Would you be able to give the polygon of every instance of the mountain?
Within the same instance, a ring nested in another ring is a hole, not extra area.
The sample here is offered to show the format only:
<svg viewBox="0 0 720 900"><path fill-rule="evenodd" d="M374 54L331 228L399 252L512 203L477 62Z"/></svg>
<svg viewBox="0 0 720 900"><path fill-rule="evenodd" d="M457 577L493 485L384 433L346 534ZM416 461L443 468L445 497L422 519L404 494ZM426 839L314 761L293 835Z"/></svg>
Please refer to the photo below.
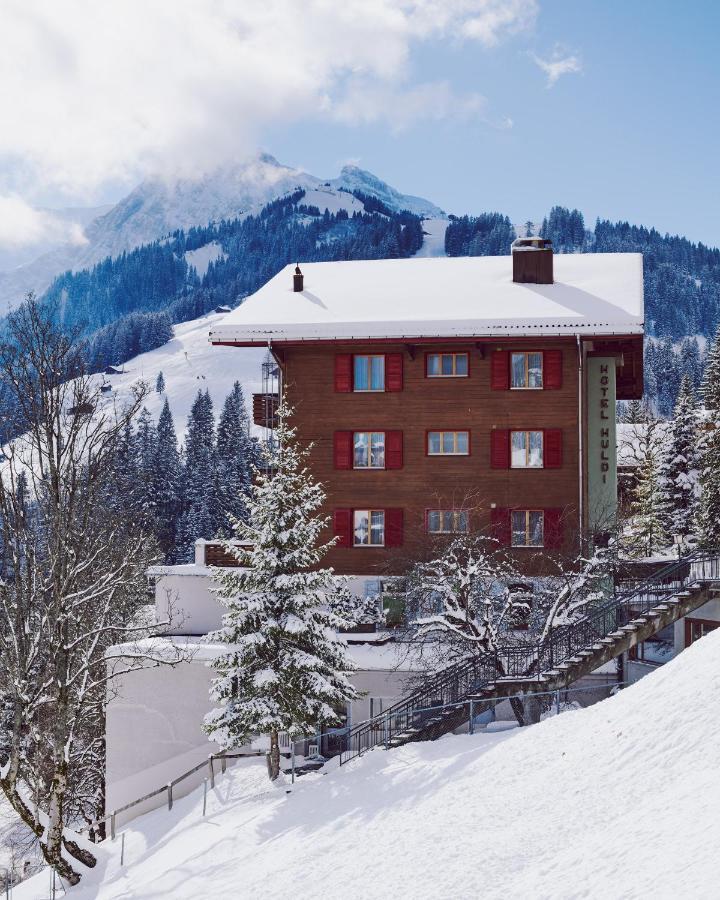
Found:
<svg viewBox="0 0 720 900"><path fill-rule="evenodd" d="M81 246L67 244L53 249L27 265L0 274L0 312L19 301L29 289L41 294L56 276L65 271L87 268L107 257L115 257L136 247L162 238L178 229L187 229L259 212L268 202L301 189L306 191L305 203L335 212L342 208L351 213L365 208L353 195L353 191L375 200L392 211L408 210L422 217L443 218L444 212L429 201L417 197L404 195L371 173L354 166L344 166L338 178L327 180L284 165L267 153L260 153L250 159L228 164L196 179L155 179L144 182L108 211L88 223L84 230L87 242Z"/></svg>

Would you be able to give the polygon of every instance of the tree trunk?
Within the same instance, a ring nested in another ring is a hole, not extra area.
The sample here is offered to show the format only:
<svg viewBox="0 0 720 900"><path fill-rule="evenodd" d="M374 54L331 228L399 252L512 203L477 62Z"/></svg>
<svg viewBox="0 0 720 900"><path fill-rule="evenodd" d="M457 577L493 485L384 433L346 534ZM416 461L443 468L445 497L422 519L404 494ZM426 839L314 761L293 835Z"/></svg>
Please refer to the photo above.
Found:
<svg viewBox="0 0 720 900"><path fill-rule="evenodd" d="M518 697L510 697L510 703L511 707L519 725L522 726L526 725L524 705L522 699Z"/></svg>
<svg viewBox="0 0 720 900"><path fill-rule="evenodd" d="M270 749L268 755L268 771L271 782L276 780L280 773L280 762L279 739L277 730L270 731Z"/></svg>

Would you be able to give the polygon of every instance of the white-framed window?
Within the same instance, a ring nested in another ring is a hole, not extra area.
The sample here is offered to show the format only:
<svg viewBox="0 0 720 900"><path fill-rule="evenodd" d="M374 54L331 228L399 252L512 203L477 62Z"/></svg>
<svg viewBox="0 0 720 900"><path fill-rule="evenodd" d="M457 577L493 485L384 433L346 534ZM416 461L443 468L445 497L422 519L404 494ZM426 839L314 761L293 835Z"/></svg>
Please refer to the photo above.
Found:
<svg viewBox="0 0 720 900"><path fill-rule="evenodd" d="M544 543L544 512L540 510L513 510L511 514L511 543L513 547L542 547Z"/></svg>
<svg viewBox="0 0 720 900"><path fill-rule="evenodd" d="M469 518L467 510L448 510L432 509L427 511L427 527L428 533L437 534L467 533L469 530Z"/></svg>
<svg viewBox="0 0 720 900"><path fill-rule="evenodd" d="M543 468L543 431L538 431L511 431L511 468Z"/></svg>
<svg viewBox="0 0 720 900"><path fill-rule="evenodd" d="M370 468L385 469L385 432L353 432L353 467L357 469Z"/></svg>
<svg viewBox="0 0 720 900"><path fill-rule="evenodd" d="M467 377L469 373L469 358L468 353L427 353L427 377Z"/></svg>
<svg viewBox="0 0 720 900"><path fill-rule="evenodd" d="M543 389L543 352L512 352L511 357L511 389Z"/></svg>
<svg viewBox="0 0 720 900"><path fill-rule="evenodd" d="M428 455L469 455L469 431L429 431L427 435L427 451Z"/></svg>
<svg viewBox="0 0 720 900"><path fill-rule="evenodd" d="M359 392L385 391L385 355L355 355L353 359L353 391Z"/></svg>
<svg viewBox="0 0 720 900"><path fill-rule="evenodd" d="M357 547L364 546L371 546L382 547L385 543L385 510L354 510L353 544Z"/></svg>

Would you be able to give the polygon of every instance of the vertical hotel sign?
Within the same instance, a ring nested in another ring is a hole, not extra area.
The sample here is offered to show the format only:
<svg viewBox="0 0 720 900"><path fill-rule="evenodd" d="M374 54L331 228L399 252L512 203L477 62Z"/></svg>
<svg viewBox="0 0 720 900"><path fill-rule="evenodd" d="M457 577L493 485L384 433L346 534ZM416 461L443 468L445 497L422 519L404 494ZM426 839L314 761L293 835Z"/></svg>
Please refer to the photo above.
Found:
<svg viewBox="0 0 720 900"><path fill-rule="evenodd" d="M615 521L617 510L616 390L616 365L614 357L587 357L587 474L588 496L588 522L591 530L607 531L611 529Z"/></svg>

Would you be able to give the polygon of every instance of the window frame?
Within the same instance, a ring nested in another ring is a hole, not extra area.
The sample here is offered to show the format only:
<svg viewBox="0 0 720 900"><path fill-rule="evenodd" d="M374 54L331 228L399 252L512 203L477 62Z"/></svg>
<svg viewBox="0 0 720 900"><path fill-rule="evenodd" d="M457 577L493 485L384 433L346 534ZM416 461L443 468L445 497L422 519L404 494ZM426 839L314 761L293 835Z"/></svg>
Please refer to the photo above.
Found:
<svg viewBox="0 0 720 900"><path fill-rule="evenodd" d="M386 354L376 354L378 353L366 354L361 353L359 354L352 354L352 393L384 393L387 389ZM367 360L367 376L368 384L372 383L372 360L377 358L382 360L382 388L358 388L356 385L356 360L361 359Z"/></svg>
<svg viewBox="0 0 720 900"><path fill-rule="evenodd" d="M539 390L543 390L545 386L544 359L544 354L542 350L518 351L509 350L509 389L517 391L528 390L532 391ZM533 386L529 384L529 374L530 370L529 363L529 355L538 355L540 358L540 377L541 383L537 386ZM513 385L513 374L514 370L513 363L513 357L522 355L524 358L524 385L520 386Z"/></svg>
<svg viewBox="0 0 720 900"><path fill-rule="evenodd" d="M537 470L545 468L545 436L544 429L532 428L511 428L509 438L510 461L509 468L519 470ZM513 435L522 434L526 435L525 458L526 461L524 465L516 465L513 461ZM540 465L531 465L529 462L531 450L530 434L540 434Z"/></svg>
<svg viewBox="0 0 720 900"><path fill-rule="evenodd" d="M352 432L352 452L353 456L352 461L352 470L359 471L384 471L387 467L387 460L386 456L387 448L386 430L372 430L354 429ZM362 434L367 435L369 439L368 444L368 466L356 465L355 458L355 446L356 436ZM382 435L383 449L383 466L378 466L369 465L372 457L372 435Z"/></svg>
<svg viewBox="0 0 720 900"><path fill-rule="evenodd" d="M373 508L353 508L352 513L352 535L353 539L352 548L384 548L386 543L386 532L385 509ZM368 543L358 543L356 540L356 516L367 512L367 520L368 524L367 529ZM382 543L372 543L370 540L372 533L372 513L378 513L382 514Z"/></svg>
<svg viewBox="0 0 720 900"><path fill-rule="evenodd" d="M545 525L545 510L538 508L524 508L520 509L510 509L510 545L511 549L541 549L545 547L546 540ZM540 543L527 543L527 541L531 533L530 526L530 515L533 513L539 513L542 517L542 539ZM515 539L514 516L519 513L523 513L525 517L525 527L524 531L526 543L521 544L516 544Z"/></svg>
<svg viewBox="0 0 720 900"><path fill-rule="evenodd" d="M467 429L430 429L425 432L425 455L429 457L467 457L471 455L471 432L469 428ZM455 435L454 442L454 446L457 447L457 434L467 434L467 452L459 452L455 451L450 453L443 452L442 448L443 444L443 434L451 434ZM440 444L441 448L440 452L431 452L430 447L430 434L436 434L440 435Z"/></svg>
<svg viewBox="0 0 720 900"><path fill-rule="evenodd" d="M460 378L470 378L470 353L467 351L445 351L433 352L429 351L425 353L425 377L433 379ZM440 357L440 369L442 370L442 356L451 356L453 361L452 366L453 370L452 374L445 374L441 372L438 374L431 374L430 369L430 357ZM466 359L466 373L457 373L457 357L464 356Z"/></svg>
<svg viewBox="0 0 720 900"><path fill-rule="evenodd" d="M426 533L434 535L470 534L470 523L469 510L461 508L427 508L425 512L425 521ZM433 513L439 514L442 523L443 516L449 513L453 516L453 530L448 530L442 528L433 531L430 527L430 518ZM461 530L457 528L458 516L465 516L465 522L466 528Z"/></svg>

